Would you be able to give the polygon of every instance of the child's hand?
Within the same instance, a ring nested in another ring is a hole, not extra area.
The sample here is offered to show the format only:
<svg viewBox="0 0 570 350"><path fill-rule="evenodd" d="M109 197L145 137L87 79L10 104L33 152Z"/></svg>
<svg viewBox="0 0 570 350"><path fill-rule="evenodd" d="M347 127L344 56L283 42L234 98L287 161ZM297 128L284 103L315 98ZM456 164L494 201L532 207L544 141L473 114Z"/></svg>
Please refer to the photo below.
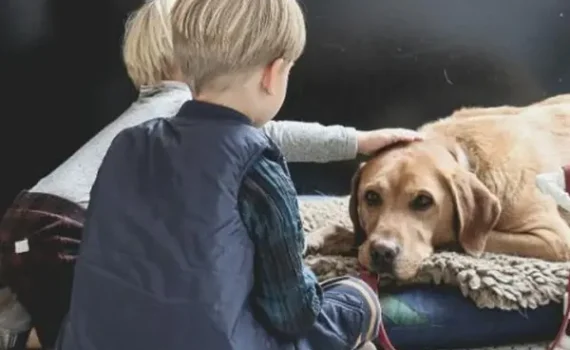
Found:
<svg viewBox="0 0 570 350"><path fill-rule="evenodd" d="M357 137L358 143L358 153L368 155L376 152L386 147L398 142L408 142L422 140L423 138L422 134L409 129L399 128L386 128L384 129L380 129L369 131L360 131Z"/></svg>

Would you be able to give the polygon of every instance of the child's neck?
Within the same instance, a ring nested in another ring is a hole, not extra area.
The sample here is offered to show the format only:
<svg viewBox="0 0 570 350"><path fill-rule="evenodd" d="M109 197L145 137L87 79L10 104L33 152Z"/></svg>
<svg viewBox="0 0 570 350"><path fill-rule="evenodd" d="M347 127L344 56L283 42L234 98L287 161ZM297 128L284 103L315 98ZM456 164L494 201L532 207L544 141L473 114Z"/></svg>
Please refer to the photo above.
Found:
<svg viewBox="0 0 570 350"><path fill-rule="evenodd" d="M219 93L203 93L195 97L196 100L219 105L230 108L239 112L249 118L255 126L258 124L255 111L256 109L256 105L255 98L253 98L252 93L247 91L247 89L229 89Z"/></svg>

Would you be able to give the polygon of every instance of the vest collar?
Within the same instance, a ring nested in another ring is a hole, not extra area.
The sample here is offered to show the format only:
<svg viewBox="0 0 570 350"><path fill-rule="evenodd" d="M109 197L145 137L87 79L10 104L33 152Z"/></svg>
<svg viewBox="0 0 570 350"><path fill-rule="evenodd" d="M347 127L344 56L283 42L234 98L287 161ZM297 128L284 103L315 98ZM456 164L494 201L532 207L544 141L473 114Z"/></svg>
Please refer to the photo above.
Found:
<svg viewBox="0 0 570 350"><path fill-rule="evenodd" d="M230 121L239 122L237 123L253 125L251 119L239 112L233 109L220 105L195 100L191 100L184 103L176 116L191 120L192 119L207 120Z"/></svg>

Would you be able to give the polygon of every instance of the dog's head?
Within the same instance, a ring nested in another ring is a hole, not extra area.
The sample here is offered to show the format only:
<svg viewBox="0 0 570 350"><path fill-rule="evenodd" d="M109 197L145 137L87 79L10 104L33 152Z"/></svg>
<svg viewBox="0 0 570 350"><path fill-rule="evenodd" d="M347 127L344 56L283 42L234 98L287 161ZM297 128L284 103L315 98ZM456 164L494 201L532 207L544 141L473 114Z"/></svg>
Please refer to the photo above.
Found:
<svg viewBox="0 0 570 350"><path fill-rule="evenodd" d="M350 214L354 227L360 263L370 270L382 274L390 274L401 280L411 279L415 276L423 259L429 257L436 248L456 242L469 254L479 256L484 250L487 236L498 220L501 209L498 200L476 176L469 172L459 153L440 143L422 141L394 146L382 152L361 166L354 176L350 201Z"/></svg>

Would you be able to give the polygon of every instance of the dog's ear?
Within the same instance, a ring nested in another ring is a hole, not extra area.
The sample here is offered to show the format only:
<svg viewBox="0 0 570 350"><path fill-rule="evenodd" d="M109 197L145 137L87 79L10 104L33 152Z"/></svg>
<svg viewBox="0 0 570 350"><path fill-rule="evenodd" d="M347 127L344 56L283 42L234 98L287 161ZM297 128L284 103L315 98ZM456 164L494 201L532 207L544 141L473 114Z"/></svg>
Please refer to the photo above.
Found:
<svg viewBox="0 0 570 350"><path fill-rule="evenodd" d="M462 169L451 176L450 183L457 221L458 239L460 244L468 254L478 257L483 253L488 235L498 221L501 211L500 203L498 199L475 175L468 171Z"/></svg>
<svg viewBox="0 0 570 350"><path fill-rule="evenodd" d="M353 226L354 233L355 239L355 246L358 247L364 243L366 239L366 234L364 230L361 225L358 209L358 192L361 175L361 171L365 163L361 163L358 169L353 176L351 183L351 193L349 201L349 213Z"/></svg>

